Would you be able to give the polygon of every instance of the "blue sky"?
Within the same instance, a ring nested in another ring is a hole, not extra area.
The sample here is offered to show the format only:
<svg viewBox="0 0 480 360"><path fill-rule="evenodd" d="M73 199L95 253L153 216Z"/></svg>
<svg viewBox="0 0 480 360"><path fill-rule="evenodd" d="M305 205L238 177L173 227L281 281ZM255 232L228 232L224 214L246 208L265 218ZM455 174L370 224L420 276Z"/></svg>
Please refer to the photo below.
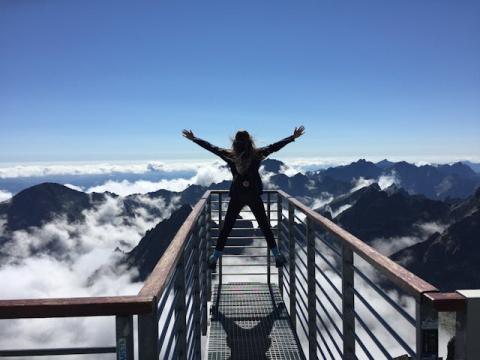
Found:
<svg viewBox="0 0 480 360"><path fill-rule="evenodd" d="M1 0L0 8L0 162L94 160L177 159L209 156L180 136L181 128L192 128L197 135L222 146L228 146L228 139L239 127L251 130L260 146L288 135L295 125L304 124L308 130L306 136L285 150L282 156L297 157L347 156L354 157L480 157L480 5L479 1L270 1L127 1Z"/></svg>

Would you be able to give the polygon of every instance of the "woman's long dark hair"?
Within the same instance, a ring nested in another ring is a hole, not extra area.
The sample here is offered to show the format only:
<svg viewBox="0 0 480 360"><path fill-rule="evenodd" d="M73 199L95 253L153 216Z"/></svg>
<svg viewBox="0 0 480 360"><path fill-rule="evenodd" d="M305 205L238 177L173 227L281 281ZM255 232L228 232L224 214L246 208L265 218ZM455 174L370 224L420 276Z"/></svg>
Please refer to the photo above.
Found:
<svg viewBox="0 0 480 360"><path fill-rule="evenodd" d="M249 166L252 160L256 154L256 150L254 141L250 134L245 130L238 130L233 140L232 145L232 152L234 156L236 165L237 171L241 174L245 173Z"/></svg>

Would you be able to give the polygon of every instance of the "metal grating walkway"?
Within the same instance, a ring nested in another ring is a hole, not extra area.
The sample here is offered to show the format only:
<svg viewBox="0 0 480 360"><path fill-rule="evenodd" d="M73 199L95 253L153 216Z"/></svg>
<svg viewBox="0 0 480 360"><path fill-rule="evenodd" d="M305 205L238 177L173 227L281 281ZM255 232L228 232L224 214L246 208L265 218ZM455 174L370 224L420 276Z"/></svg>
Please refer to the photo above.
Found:
<svg viewBox="0 0 480 360"><path fill-rule="evenodd" d="M262 283L230 283L221 285L221 291L216 287L213 294L212 318L208 343L208 360L215 360L232 359L237 360L243 359L302 359L297 340L292 330L289 317L277 285L270 285Z"/></svg>

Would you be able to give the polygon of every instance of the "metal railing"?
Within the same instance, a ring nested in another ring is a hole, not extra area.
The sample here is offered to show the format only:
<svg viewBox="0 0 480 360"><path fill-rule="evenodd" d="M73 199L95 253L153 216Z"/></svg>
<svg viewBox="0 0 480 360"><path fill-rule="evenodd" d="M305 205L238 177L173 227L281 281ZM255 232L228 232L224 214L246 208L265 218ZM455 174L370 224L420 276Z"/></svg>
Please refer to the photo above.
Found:
<svg viewBox="0 0 480 360"><path fill-rule="evenodd" d="M279 273L270 269L273 265L266 245L256 227L248 226L235 227L226 247L224 258L213 273L207 269L207 257L221 228L229 193L224 190L212 190L206 192L196 204L148 278L137 296L65 299L0 300L0 319L99 316L116 316L116 342L115 346L50 349L0 350L0 356L17 356L116 353L118 359L134 359L134 339L133 328L134 316L138 318L138 358L142 360L165 359L198 359L208 327L208 302L211 298L213 282L221 283L230 277L260 277L269 283L277 281L286 303L293 329L306 340L303 351L311 359L378 359L383 358L392 359L400 353L418 359L437 359L438 345L438 311L455 311L461 318L465 313L465 297L456 293L441 293L433 286L419 278L283 191L265 191L264 197L269 220L274 228L279 246L289 260ZM247 268L255 266L266 271L225 272L241 266ZM395 317L395 324L388 320L383 309L378 304L383 303ZM229 259L241 259L247 257L248 263L229 263ZM244 225L255 219L241 213ZM465 345L457 340L456 351L460 354ZM407 332L399 328L400 321L406 325Z"/></svg>
<svg viewBox="0 0 480 360"><path fill-rule="evenodd" d="M279 284L282 292L288 299L291 322L297 332L303 333L308 345L304 350L310 359L355 359L359 358L378 359L390 359L404 355L416 359L438 359L438 311L464 311L465 299L458 293L441 293L436 288L376 251L368 245L286 193L278 190L278 202L281 210L279 243L281 249L288 255L289 263L279 275Z"/></svg>

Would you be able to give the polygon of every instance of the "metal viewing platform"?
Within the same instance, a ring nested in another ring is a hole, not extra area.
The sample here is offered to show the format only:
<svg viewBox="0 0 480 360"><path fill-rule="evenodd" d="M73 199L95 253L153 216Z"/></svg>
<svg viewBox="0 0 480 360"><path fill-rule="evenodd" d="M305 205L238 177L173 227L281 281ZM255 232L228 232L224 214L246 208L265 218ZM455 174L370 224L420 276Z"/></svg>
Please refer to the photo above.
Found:
<svg viewBox="0 0 480 360"><path fill-rule="evenodd" d="M137 295L132 296L7 300L0 300L0 319L109 316L115 318L115 343L100 347L82 343L78 346L34 349L0 349L0 357L23 357L85 354L88 360L95 354L112 354L112 358L129 360L194 359L437 359L439 351L439 314L447 311L456 315L455 359L479 359L480 342L476 341L480 325L480 294L476 291L462 291L443 293L427 282L413 274L283 191L269 190L264 193L265 206L280 248L289 261L279 272L274 266L262 235L248 209L242 212L225 248L225 253L213 273L207 269L207 258L213 247L228 204L228 191L212 190L205 193L197 203Z"/></svg>

